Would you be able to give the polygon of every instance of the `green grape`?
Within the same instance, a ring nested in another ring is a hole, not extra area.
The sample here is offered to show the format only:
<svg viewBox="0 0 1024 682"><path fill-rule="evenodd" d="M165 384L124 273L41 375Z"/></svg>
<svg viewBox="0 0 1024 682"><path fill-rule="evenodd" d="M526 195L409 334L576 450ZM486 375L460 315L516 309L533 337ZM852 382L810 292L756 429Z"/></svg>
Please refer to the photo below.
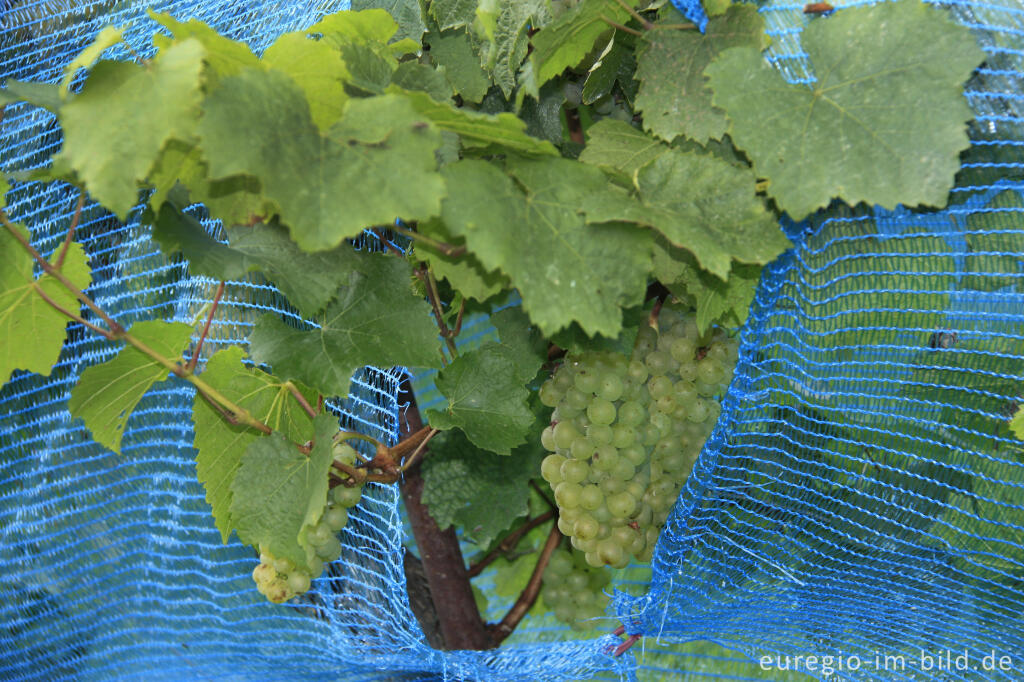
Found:
<svg viewBox="0 0 1024 682"><path fill-rule="evenodd" d="M693 422L704 422L709 416L710 412L706 404L703 399L697 399L689 404L688 419Z"/></svg>
<svg viewBox="0 0 1024 682"><path fill-rule="evenodd" d="M332 562L339 558L342 550L340 541L337 537L332 535L327 541L314 547L316 554L325 562Z"/></svg>
<svg viewBox="0 0 1024 682"><path fill-rule="evenodd" d="M636 511L637 505L637 499L624 490L621 492L615 493L608 498L607 504L610 512L615 516L621 518L628 518Z"/></svg>
<svg viewBox="0 0 1024 682"><path fill-rule="evenodd" d="M570 453L574 459L586 460L593 456L596 449L596 445L591 440L586 437L581 436L574 440L570 449Z"/></svg>
<svg viewBox="0 0 1024 682"><path fill-rule="evenodd" d="M362 489L361 485L351 487L340 485L331 489L331 497L335 504L347 508L355 507L361 499Z"/></svg>
<svg viewBox="0 0 1024 682"><path fill-rule="evenodd" d="M624 448L629 447L635 443L638 439L636 430L633 426L621 423L617 423L612 427L613 435L611 445L617 448Z"/></svg>
<svg viewBox="0 0 1024 682"><path fill-rule="evenodd" d="M552 454L545 457L541 464L541 473L543 478L548 482L554 484L562 481L561 472L561 466L567 460L564 456L557 454Z"/></svg>
<svg viewBox="0 0 1024 682"><path fill-rule="evenodd" d="M666 376L662 375L653 377L647 382L647 387L649 392L650 398L656 401L661 398L672 394L674 387L672 380Z"/></svg>
<svg viewBox="0 0 1024 682"><path fill-rule="evenodd" d="M625 484L622 480L609 477L601 481L599 485L600 489L607 495L613 495L624 490Z"/></svg>
<svg viewBox="0 0 1024 682"><path fill-rule="evenodd" d="M335 461L351 465L355 463L357 459L357 452L352 446L344 442L339 442L334 445L332 449L333 457Z"/></svg>
<svg viewBox="0 0 1024 682"><path fill-rule="evenodd" d="M586 462L576 459L566 459L561 466L560 473L563 480L572 483L579 483L586 480L589 473L590 468Z"/></svg>
<svg viewBox="0 0 1024 682"><path fill-rule="evenodd" d="M670 354L680 365L692 362L696 352L696 348L692 340L684 337L676 337L671 343L669 347Z"/></svg>
<svg viewBox="0 0 1024 682"><path fill-rule="evenodd" d="M604 494L598 486L590 483L582 488L580 505L586 510L591 511L598 509L602 505L604 498Z"/></svg>
<svg viewBox="0 0 1024 682"><path fill-rule="evenodd" d="M304 593L310 588L311 582L310 575L300 572L292 572L287 579L287 585L290 590L298 594Z"/></svg>
<svg viewBox="0 0 1024 682"><path fill-rule="evenodd" d="M574 386L574 373L570 366L563 365L554 375L551 382L558 393L565 395L569 389Z"/></svg>
<svg viewBox="0 0 1024 682"><path fill-rule="evenodd" d="M316 525L310 530L307 533L307 539L313 546L326 544L333 534L329 526L326 523L322 522Z"/></svg>
<svg viewBox="0 0 1024 682"><path fill-rule="evenodd" d="M622 395L625 386L623 381L618 374L611 372L607 372L601 378L597 392L598 397L607 401L613 402L619 399Z"/></svg>
<svg viewBox="0 0 1024 682"><path fill-rule="evenodd" d="M562 449L568 449L571 447L573 440L577 438L580 434L576 429L572 422L560 422L554 426L552 438L557 448Z"/></svg>
<svg viewBox="0 0 1024 682"><path fill-rule="evenodd" d="M592 460L594 468L600 471L607 472L611 471L619 460L619 455L617 449L610 444L599 447L594 455Z"/></svg>
<svg viewBox="0 0 1024 682"><path fill-rule="evenodd" d="M323 522L334 532L338 532L347 524L348 518L348 514L345 508L332 504L328 504L323 516Z"/></svg>
<svg viewBox="0 0 1024 682"><path fill-rule="evenodd" d="M628 447L620 449L619 453L622 459L628 462L635 467L643 465L646 461L648 456L646 451L642 445L635 444Z"/></svg>
<svg viewBox="0 0 1024 682"><path fill-rule="evenodd" d="M611 427L606 424L591 424L587 430L587 438L598 447L602 445L607 445L611 444L614 435Z"/></svg>
<svg viewBox="0 0 1024 682"><path fill-rule="evenodd" d="M541 437L541 444L544 449L550 452L554 452L557 448L554 442L553 435L553 426L549 425L542 430Z"/></svg>
<svg viewBox="0 0 1024 682"><path fill-rule="evenodd" d="M577 519L573 528L573 536L583 540L588 540L597 536L599 529L599 524L592 516L584 515Z"/></svg>
<svg viewBox="0 0 1024 682"><path fill-rule="evenodd" d="M615 420L616 412L615 407L612 402L601 398L594 398L591 402L587 409L587 414L592 423L603 425L609 425Z"/></svg>
<svg viewBox="0 0 1024 682"><path fill-rule="evenodd" d="M541 387L538 394L542 404L548 407L556 407L563 398L563 394L559 392L554 383L548 382Z"/></svg>
<svg viewBox="0 0 1024 682"><path fill-rule="evenodd" d="M583 392L578 389L574 386L567 390L565 394L564 404L566 404L577 410L585 410L589 403L590 398Z"/></svg>
<svg viewBox="0 0 1024 682"><path fill-rule="evenodd" d="M559 506L563 508L575 508L579 506L582 493L582 487L577 483L564 481L556 485L554 490L556 501Z"/></svg>
<svg viewBox="0 0 1024 682"><path fill-rule="evenodd" d="M583 394L588 395L595 393L599 386L599 378L596 373L592 371L583 370L578 372L574 380L575 387Z"/></svg>
<svg viewBox="0 0 1024 682"><path fill-rule="evenodd" d="M294 564L286 558L278 558L273 560L273 568L279 573L288 573L294 569Z"/></svg>

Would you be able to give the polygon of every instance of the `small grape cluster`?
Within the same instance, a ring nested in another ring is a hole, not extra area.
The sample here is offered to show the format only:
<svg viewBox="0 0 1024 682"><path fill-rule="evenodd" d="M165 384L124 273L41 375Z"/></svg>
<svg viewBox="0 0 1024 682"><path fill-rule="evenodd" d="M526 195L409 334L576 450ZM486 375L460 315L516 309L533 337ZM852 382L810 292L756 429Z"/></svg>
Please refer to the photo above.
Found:
<svg viewBox="0 0 1024 682"><path fill-rule="evenodd" d="M584 629L586 620L596 618L604 615L609 599L604 590L610 583L609 572L589 566L580 553L565 548L557 550L553 553L543 574L543 586L541 594L545 604L560 621L571 624L574 629Z"/></svg>
<svg viewBox="0 0 1024 682"><path fill-rule="evenodd" d="M315 555L308 559L309 571L295 565L291 560L283 557L275 557L266 546L260 545L260 563L254 570L252 576L260 593L273 603L281 603L307 591L313 579L322 575L325 564L340 558L342 549L338 534L348 523L348 509L358 504L362 493L362 485L350 487L342 485L329 490L328 500L316 524L306 528L306 538ZM356 459L356 451L349 444L341 443L334 447L334 459L352 465Z"/></svg>
<svg viewBox="0 0 1024 682"><path fill-rule="evenodd" d="M552 453L542 463L542 476L552 485L560 512L559 527L592 566L625 567L632 557L649 563L661 528L721 410L715 397L728 385L736 359L736 343L721 333L701 336L692 317L666 307L659 316L660 332L647 325L641 329L631 358L612 352L590 352L568 358L540 389L540 401L554 409L550 424L541 435L542 445Z"/></svg>

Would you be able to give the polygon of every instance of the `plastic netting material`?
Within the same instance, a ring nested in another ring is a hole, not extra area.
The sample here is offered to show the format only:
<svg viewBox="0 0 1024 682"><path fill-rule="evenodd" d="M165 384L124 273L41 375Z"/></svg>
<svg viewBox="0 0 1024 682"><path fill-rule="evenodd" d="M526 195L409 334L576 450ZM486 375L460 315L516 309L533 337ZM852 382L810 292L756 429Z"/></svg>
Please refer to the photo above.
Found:
<svg viewBox="0 0 1024 682"><path fill-rule="evenodd" d="M1017 447L1001 428L1024 380L1024 298L1017 283L1024 275L1024 185L1013 184L1021 157L1022 7L979 2L954 5L955 16L974 29L989 58L967 90L977 115L973 143L948 209L922 215L907 211L835 212L805 225L787 225L797 247L767 269L741 343L741 359L719 423L663 534L644 597L618 597L615 607L631 632L643 633L647 653L665 642L710 638L757 658L763 655L856 656L863 664L849 678L1019 679L1023 670L1024 474ZM130 422L121 458L95 445L66 411L67 394L81 370L116 351L71 326L69 342L52 377L18 374L0 394L0 679L214 678L391 679L561 679L633 674L631 654L616 662L601 653L608 640L575 640L540 623L496 652L437 652L428 648L408 607L402 568L403 527L394 487L376 487L343 531L346 553L299 608L269 606L252 587L253 550L220 542L194 471L189 388L171 379L148 395ZM212 296L214 283L188 275L187 263L162 257L137 224L121 226L95 210L86 213L80 233L96 273L90 294L123 323L156 318L190 321ZM134 50L148 49L143 2L60 3L31 1L0 4L0 76L56 81L64 64L106 23L127 25ZM152 5L183 19L193 15L261 50L276 36L342 7L342 3L178 1ZM367 369L357 377L355 393L339 405L344 421L384 440L395 438L399 373ZM0 128L0 162L7 170L37 166L60 140L50 116L22 105L9 107ZM57 246L75 201L66 190L22 186L8 196L12 214L31 226L35 243L45 254ZM230 284L210 349L244 340L254 316L284 305L271 286L249 282ZM794 81L808 79L799 42L802 4L762 7L774 44L770 57ZM976 666L990 653L1011 657L1011 670L923 671L920 652L967 652ZM979 269L977 239L1002 234L993 247L1018 267L996 273ZM673 673L644 658L638 673L662 680ZM905 669L878 669L875 656L905 656Z"/></svg>

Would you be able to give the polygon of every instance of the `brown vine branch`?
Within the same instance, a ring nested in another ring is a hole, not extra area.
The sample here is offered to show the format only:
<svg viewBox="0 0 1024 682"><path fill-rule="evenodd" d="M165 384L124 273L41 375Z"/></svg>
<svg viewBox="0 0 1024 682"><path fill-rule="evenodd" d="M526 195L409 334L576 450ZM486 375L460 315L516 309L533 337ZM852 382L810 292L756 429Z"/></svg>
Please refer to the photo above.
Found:
<svg viewBox="0 0 1024 682"><path fill-rule="evenodd" d="M626 640L615 648L612 655L615 657L619 657L632 647L635 643L641 639L642 635L636 634L629 636Z"/></svg>
<svg viewBox="0 0 1024 682"><path fill-rule="evenodd" d="M631 28L607 18L603 14L598 17L612 28L637 36L642 36L643 32Z"/></svg>
<svg viewBox="0 0 1024 682"><path fill-rule="evenodd" d="M418 461L418 457L425 451L426 446L429 442L440 430L430 428L428 433L426 435L419 443L408 458L404 462L401 466L400 471L405 472L410 468ZM395 461L399 461L397 457Z"/></svg>
<svg viewBox="0 0 1024 682"><path fill-rule="evenodd" d="M56 267L61 268L64 263L68 249L73 241L75 232L79 224L82 210L84 206L85 198L84 192L80 192L66 238L63 243L60 251L56 260Z"/></svg>
<svg viewBox="0 0 1024 682"><path fill-rule="evenodd" d="M471 565L467 572L470 578L477 576L489 565L498 558L514 550L524 536L534 529L555 517L555 510L551 510L531 519L510 533L493 549L479 561Z"/></svg>
<svg viewBox="0 0 1024 682"><path fill-rule="evenodd" d="M540 487L535 480L531 480L529 484L533 489L544 501L550 508L552 510L557 511L557 505L549 497Z"/></svg>
<svg viewBox="0 0 1024 682"><path fill-rule="evenodd" d="M506 615L499 623L489 626L492 646L497 646L512 633L533 605L538 597L542 583L543 573L551 556L563 538L556 523L550 532L529 580L526 586Z"/></svg>
<svg viewBox="0 0 1024 682"><path fill-rule="evenodd" d="M414 271L419 279L424 283L428 298L434 312L436 323L449 351L453 357L457 357L458 353L454 340L454 335L444 322L443 311L441 307L440 298L437 287L436 281L430 269L424 266L422 266Z"/></svg>
<svg viewBox="0 0 1024 682"><path fill-rule="evenodd" d="M225 285L224 281L220 281L217 289L196 347L190 359L186 365L185 371L189 373L193 372L197 364L199 356L211 325L216 310L224 291Z"/></svg>

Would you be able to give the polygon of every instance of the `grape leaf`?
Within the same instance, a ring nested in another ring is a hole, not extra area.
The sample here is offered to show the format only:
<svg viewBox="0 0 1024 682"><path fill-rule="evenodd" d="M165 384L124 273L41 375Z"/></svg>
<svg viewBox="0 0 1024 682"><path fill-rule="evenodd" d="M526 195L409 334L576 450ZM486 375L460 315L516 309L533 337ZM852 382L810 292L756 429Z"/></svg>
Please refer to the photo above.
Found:
<svg viewBox="0 0 1024 682"><path fill-rule="evenodd" d="M436 65L444 68L444 74L455 92L461 96L465 102L477 103L481 101L492 83L481 65L479 57L474 53L468 36L462 32L446 32L439 35L435 34L428 36L431 58Z"/></svg>
<svg viewBox="0 0 1024 682"><path fill-rule="evenodd" d="M755 48L733 48L722 53L705 71L709 77L715 105L726 110L734 143L748 154L759 176L768 178L770 195L795 219L800 219L839 196L852 205L862 201L891 208L898 204L944 205L960 164L958 154L969 145L966 123L974 114L962 94L963 84L984 57L967 28L958 25L943 12L918 2L901 2L845 10L827 20L810 22L801 39L819 80L811 86L785 83L782 74L767 64Z"/></svg>
<svg viewBox="0 0 1024 682"><path fill-rule="evenodd" d="M101 61L94 66L80 93L61 107L60 118L65 137L61 155L85 182L91 196L124 220L137 201L140 182L146 178L165 142L171 138L188 139L194 130L201 100L200 77L205 52L197 40L189 39L170 48L147 66L124 62Z"/></svg>
<svg viewBox="0 0 1024 682"><path fill-rule="evenodd" d="M451 286L464 296L482 302L509 287L508 278L499 271L486 269L472 253L467 252L455 257L448 256L421 242L415 244L415 254L428 262L436 277L446 279ZM455 246L463 246L462 239L453 237L439 220L432 220L419 223L419 231L428 236L445 243L449 243Z"/></svg>
<svg viewBox="0 0 1024 682"><path fill-rule="evenodd" d="M634 108L643 113L644 128L670 143L680 134L704 144L709 139L721 139L728 129L724 110L712 106L711 91L706 84L704 69L722 50L743 46L760 49L765 46L764 23L755 5L733 4L725 13L709 20L704 34L694 31L664 30L645 31L637 55L638 64L636 75L640 82ZM668 14L667 23L678 23L681 17L677 11Z"/></svg>
<svg viewBox="0 0 1024 682"><path fill-rule="evenodd" d="M444 30L466 26L471 26L475 20L477 8L477 0L430 0L430 14L436 21L440 30Z"/></svg>
<svg viewBox="0 0 1024 682"><path fill-rule="evenodd" d="M286 558L308 572L314 553L305 538L306 527L317 524L327 501L328 477L332 460L332 437L338 430L338 419L329 413L317 417L313 424L315 435L312 450L306 454L279 432L257 439L250 444L243 455L231 486L230 514L241 542L257 546L264 545L274 556Z"/></svg>
<svg viewBox="0 0 1024 682"><path fill-rule="evenodd" d="M1024 407L1019 407L1010 422L1010 427L1016 437L1024 441Z"/></svg>
<svg viewBox="0 0 1024 682"><path fill-rule="evenodd" d="M224 80L219 88L207 98L207 108L199 127L202 149L209 162L210 173L215 179L243 173L260 179L265 194L279 206L281 219L290 228L293 239L306 251L333 248L345 238L356 236L367 226L390 223L397 215L412 221L437 215L445 186L436 171L435 150L440 146L440 136L435 127L414 111L408 100L397 94L349 100L343 115L322 137L311 117L302 90L284 73L250 69ZM432 103L426 94L413 92ZM366 192L355 188L374 188Z"/></svg>
<svg viewBox="0 0 1024 682"><path fill-rule="evenodd" d="M445 76L444 69L436 69L430 66L416 62L402 62L392 75L392 83L406 91L418 91L426 93L435 101L441 103L447 103L452 99L453 91L451 86Z"/></svg>
<svg viewBox="0 0 1024 682"><path fill-rule="evenodd" d="M507 456L513 448L523 443L535 419L527 403L530 393L519 377L520 369L510 350L492 342L471 351L464 352L438 373L434 383L448 402L442 410L426 410L427 421L435 428L446 430L459 427L477 447Z"/></svg>
<svg viewBox="0 0 1024 682"><path fill-rule="evenodd" d="M623 326L618 335L611 337L600 335L587 335L575 322L567 328L562 330L550 337L552 343L572 354L579 354L591 351L608 351L628 356L632 354L640 327L648 325L651 307L647 305L637 305L623 309Z"/></svg>
<svg viewBox="0 0 1024 682"><path fill-rule="evenodd" d="M345 44L358 43L362 44L387 43L398 30L398 25L387 10L376 8L355 11L345 10L326 16L303 32L307 34L321 34L323 40L337 47ZM407 38L403 38L390 43L387 47L393 56L401 56L410 52L415 53L420 50L420 43Z"/></svg>
<svg viewBox="0 0 1024 682"><path fill-rule="evenodd" d="M230 227L226 229L230 246L223 244L210 236L206 229L192 216L180 210L183 203L169 201L161 208L152 233L166 254L181 251L189 261L191 273L227 281L241 279L247 272L260 271L280 289L304 317L311 317L322 311L336 295L340 287L348 283L351 272L358 269L362 259L350 245L343 243L331 250L312 253L302 251L289 237L286 230L274 221L256 224L251 227Z"/></svg>
<svg viewBox="0 0 1024 682"><path fill-rule="evenodd" d="M696 322L701 334L716 323L733 328L741 326L746 320L760 278L761 266L734 263L726 281L700 269L690 253L660 239L655 242L652 274L669 289L672 294L696 309Z"/></svg>
<svg viewBox="0 0 1024 682"><path fill-rule="evenodd" d="M50 306L39 294L43 294L69 312L76 313L81 309L78 299L53 277L46 274L37 279L33 275L34 260L6 229L0 228L0 385L7 382L14 370L21 369L48 376L58 360L66 335L65 329L69 319ZM91 279L88 258L80 244L73 243L68 250L60 272L81 290L87 288ZM13 226L24 239L30 239L28 230L19 224ZM0 189L5 194L9 186L0 179ZM0 207L4 203L0 194Z"/></svg>
<svg viewBox="0 0 1024 682"><path fill-rule="evenodd" d="M276 375L297 381L314 388L324 395L348 396L350 377L355 370L365 365L435 367L439 365L437 330L431 316L429 303L411 293L408 283L412 276L410 266L403 259L377 254L365 254L362 271L351 273L348 285L342 289L337 298L316 321L320 328L302 331L286 325L275 315L266 315L258 320L250 336L251 356L254 360L271 365Z"/></svg>
<svg viewBox="0 0 1024 682"><path fill-rule="evenodd" d="M382 94L387 88L398 65L397 61L383 44L346 42L338 46L347 72L346 86L370 94Z"/></svg>
<svg viewBox="0 0 1024 682"><path fill-rule="evenodd" d="M303 443L313 437L312 420L292 396L287 385L266 372L248 368L243 364L244 352L239 346L231 346L216 353L208 360L201 376L204 381L213 386L225 397L246 410L253 416L292 442ZM207 400L197 393L193 405L197 474L206 491L206 500L211 506L216 525L225 543L234 525L230 517L231 485L243 454L251 443L263 436L252 428L230 423ZM316 393L299 388L311 405L316 403Z"/></svg>
<svg viewBox="0 0 1024 682"><path fill-rule="evenodd" d="M608 21L624 24L631 16L624 6L615 0L587 0L566 11L532 37L533 50L530 57L536 65L538 86L557 76L566 68L576 66L592 51L598 38L612 30Z"/></svg>
<svg viewBox="0 0 1024 682"><path fill-rule="evenodd" d="M615 188L590 195L581 208L592 222L620 220L649 225L661 232L673 244L685 248L695 255L701 267L722 278L727 277L732 259L748 263L768 263L788 247L789 243L774 218L755 194L754 177L749 169L740 168L710 155L670 150L655 159L636 173L641 202L630 199Z"/></svg>
<svg viewBox="0 0 1024 682"><path fill-rule="evenodd" d="M172 45L193 38L201 43L205 52L203 60L207 67L204 73L204 78L208 89L215 85L219 78L237 74L244 68L258 66L259 60L245 43L228 39L197 18L182 23L170 15L147 9L147 16L165 28L172 34L173 39L158 33L153 35L153 44L162 51L169 49Z"/></svg>
<svg viewBox="0 0 1024 682"><path fill-rule="evenodd" d="M264 52L261 59L264 65L288 74L303 91L307 100L312 120L321 131L326 131L341 115L348 98L342 81L349 77L349 73L339 51L326 41L309 39L303 32L281 34Z"/></svg>
<svg viewBox="0 0 1024 682"><path fill-rule="evenodd" d="M188 188L192 199L204 205L211 218L221 220L225 225L250 224L258 216L273 213L273 204L260 197L260 186L258 180L250 176L238 175L212 181L207 175L207 164L203 159L199 148L194 145L173 139L168 141L157 160L147 180L155 189L149 200L150 206L159 209L171 191L179 182Z"/></svg>
<svg viewBox="0 0 1024 682"><path fill-rule="evenodd" d="M34 106L43 108L53 113L58 113L63 104L59 85L48 83L22 82L9 78L4 81L4 88L0 90L0 106L21 102L26 102Z"/></svg>
<svg viewBox="0 0 1024 682"><path fill-rule="evenodd" d="M409 39L419 45L426 30L423 18L420 0L351 0L351 10L384 9L391 15L397 24L397 31L394 35L394 40Z"/></svg>
<svg viewBox="0 0 1024 682"><path fill-rule="evenodd" d="M112 46L122 42L123 30L112 26L105 26L97 35L93 42L75 57L64 69L64 75L60 84L61 95L66 97L67 91L79 69L88 69L97 61L105 50Z"/></svg>
<svg viewBox="0 0 1024 682"><path fill-rule="evenodd" d="M424 93L404 91L393 85L389 92L404 95L418 114L430 120L439 128L458 134L465 147L479 147L498 146L521 154L536 155L558 155L557 149L548 142L531 136L526 133L526 122L510 113L487 114L461 108L457 108L448 103L437 102Z"/></svg>
<svg viewBox="0 0 1024 682"><path fill-rule="evenodd" d="M611 95L615 84L619 84L625 94L629 97L628 93L634 90L632 85L636 66L636 59L632 47L626 45L624 39L619 35L615 35L594 64L590 68L582 92L582 101L587 104L591 104L604 97Z"/></svg>
<svg viewBox="0 0 1024 682"><path fill-rule="evenodd" d="M550 18L546 3L542 0L489 0L477 8L477 14L488 42L484 46L485 66L491 71L494 82L499 86L506 97L510 96L515 87L517 73L527 55L529 44L527 30L530 26L540 29Z"/></svg>
<svg viewBox="0 0 1024 682"><path fill-rule="evenodd" d="M529 318L520 306L512 306L501 310L491 315L490 321L497 331L502 347L508 351L508 355L517 366L517 379L525 384L533 380L547 358L547 343L536 327L531 324Z"/></svg>
<svg viewBox="0 0 1024 682"><path fill-rule="evenodd" d="M72 416L82 419L96 442L119 454L125 426L132 412L145 393L157 382L167 377L169 369L129 344L113 358L101 364L92 366L84 370L72 390L68 406ZM130 331L131 335L162 356L171 359L179 357L188 345L193 330L192 325L155 320L134 323Z"/></svg>
<svg viewBox="0 0 1024 682"><path fill-rule="evenodd" d="M529 513L530 479L539 475L539 459L530 451L522 452L518 450L510 457L497 455L477 447L467 440L464 434L457 431L450 431L434 437L431 456L424 460L422 474L424 481L422 500L441 530L455 524L463 529L463 536L481 546L487 546L516 520Z"/></svg>
<svg viewBox="0 0 1024 682"><path fill-rule="evenodd" d="M450 193L443 206L443 219L451 232L463 237L485 267L504 271L522 294L524 309L547 336L577 320L588 334L601 333L615 337L621 327L621 306L639 302L643 298L650 261L651 235L622 225L587 226L577 210L584 197L607 186L602 172L566 159L549 159L534 161L517 161L509 166L528 193L524 194L510 179L488 162L469 160L444 167ZM533 257L536 252L548 254L543 260ZM525 243L532 245L529 252L521 247Z"/></svg>
<svg viewBox="0 0 1024 682"><path fill-rule="evenodd" d="M1024 229L1016 218L1020 209L1024 208L1024 200L1018 191L1006 190L993 197L987 204L984 210L971 213L966 218L966 234L967 250L960 287L964 289L973 289L983 291L993 291L1009 287L1024 291Z"/></svg>
<svg viewBox="0 0 1024 682"><path fill-rule="evenodd" d="M600 167L621 181L631 184L634 183L637 172L669 149L665 144L635 128L628 123L612 119L602 119L591 126L587 131L587 144L579 156L579 161Z"/></svg>

